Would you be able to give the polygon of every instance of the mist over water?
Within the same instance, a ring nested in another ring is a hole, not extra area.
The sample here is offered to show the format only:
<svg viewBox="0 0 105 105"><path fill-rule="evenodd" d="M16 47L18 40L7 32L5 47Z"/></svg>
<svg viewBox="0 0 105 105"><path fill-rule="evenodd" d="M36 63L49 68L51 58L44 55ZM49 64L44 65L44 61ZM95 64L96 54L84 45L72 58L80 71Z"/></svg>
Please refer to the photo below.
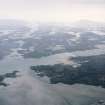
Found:
<svg viewBox="0 0 105 105"><path fill-rule="evenodd" d="M104 105L105 103L105 74L104 70L105 54L105 0L0 0L0 105ZM16 75L13 71L19 71ZM39 72L35 67L39 67ZM40 67L45 67L45 69L40 69ZM33 71L31 67L35 68Z"/></svg>

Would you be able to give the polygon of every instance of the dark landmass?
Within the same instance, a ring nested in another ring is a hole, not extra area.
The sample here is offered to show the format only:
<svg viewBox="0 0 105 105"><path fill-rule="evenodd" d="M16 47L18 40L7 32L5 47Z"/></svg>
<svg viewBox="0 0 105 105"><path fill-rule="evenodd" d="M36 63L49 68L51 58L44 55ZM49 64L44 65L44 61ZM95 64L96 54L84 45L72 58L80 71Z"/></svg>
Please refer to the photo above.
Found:
<svg viewBox="0 0 105 105"><path fill-rule="evenodd" d="M66 33L62 31L59 31L57 32L53 35L52 36L50 35L49 34L50 31L43 32L42 30L38 30L41 31L43 35L41 37L40 33L37 32L33 33L33 37L28 39L24 39L23 41L25 42L23 46L22 47L23 49L27 49L27 52L26 52L23 50L18 50L18 53L23 54L21 55L25 58L39 58L45 56L67 52L81 51L88 50L96 49L96 45L104 44L105 37L103 34L103 36L96 34L92 32L84 32L84 31L80 33L80 38L77 39L79 40L73 41L72 42L73 37L74 39L77 37L75 37L71 34ZM61 45L64 47L61 49L53 50L53 47L54 49L56 45ZM30 46L31 48L32 46L34 50L33 51L29 51ZM40 39L35 39L35 37L36 33L37 35ZM68 31L72 32L71 29ZM76 32L75 34L77 34ZM92 39L94 40L91 40Z"/></svg>
<svg viewBox="0 0 105 105"><path fill-rule="evenodd" d="M78 62L82 65L75 68L70 65L59 64L51 65L43 65L35 66L31 66L31 70L34 70L37 74L37 75L41 77L46 76L48 76L50 78L50 82L53 84L61 83L68 84L77 84L75 83L84 84L97 86L101 86L105 88L105 55L98 55L100 56L85 57L81 57L73 58L73 60Z"/></svg>
<svg viewBox="0 0 105 105"><path fill-rule="evenodd" d="M5 25L0 26L0 49L1 47L0 54L0 60L1 60L12 53L13 51L13 49L17 49L17 52L22 56L25 58L39 58L45 56L67 52L81 51L95 49L97 45L105 44L105 35L100 35L99 33L95 33L94 30L94 28L90 28L88 31L87 27L85 30L85 27L81 28L82 27L75 27L59 25L49 24L38 24L38 29L32 32L31 33L31 28L26 26L20 25L14 25L10 24L9 26L5 24ZM97 31L101 32L105 32L104 31L105 28L100 27L102 28L97 28ZM30 37L25 37L25 33L26 34L28 33ZM62 47L57 49L57 46L62 46ZM56 29L56 31L53 31L53 29ZM98 24L97 27L99 27ZM76 36L79 35L78 37ZM96 28L95 29L96 31ZM9 31L10 30L12 31ZM22 42L24 43L21 43Z"/></svg>
<svg viewBox="0 0 105 105"><path fill-rule="evenodd" d="M16 78L17 76L18 71L14 71L11 73L7 73L3 75L0 75L0 86L4 86L5 87L9 85L8 83L7 85L4 81L3 83L4 79L9 78Z"/></svg>
<svg viewBox="0 0 105 105"><path fill-rule="evenodd" d="M103 100L99 100L99 101L92 104L93 105L105 105L105 101Z"/></svg>

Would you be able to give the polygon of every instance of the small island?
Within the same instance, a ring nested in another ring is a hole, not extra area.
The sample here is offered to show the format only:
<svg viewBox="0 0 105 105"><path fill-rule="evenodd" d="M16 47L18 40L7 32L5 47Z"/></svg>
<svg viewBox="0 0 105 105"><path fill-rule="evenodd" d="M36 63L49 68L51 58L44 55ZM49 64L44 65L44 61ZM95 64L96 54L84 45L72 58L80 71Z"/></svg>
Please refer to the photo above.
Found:
<svg viewBox="0 0 105 105"><path fill-rule="evenodd" d="M0 76L0 86L4 86L5 87L9 85L10 84L8 84L3 81L7 78L16 78L17 77L17 73L20 71L13 71L12 73L8 73L1 75Z"/></svg>

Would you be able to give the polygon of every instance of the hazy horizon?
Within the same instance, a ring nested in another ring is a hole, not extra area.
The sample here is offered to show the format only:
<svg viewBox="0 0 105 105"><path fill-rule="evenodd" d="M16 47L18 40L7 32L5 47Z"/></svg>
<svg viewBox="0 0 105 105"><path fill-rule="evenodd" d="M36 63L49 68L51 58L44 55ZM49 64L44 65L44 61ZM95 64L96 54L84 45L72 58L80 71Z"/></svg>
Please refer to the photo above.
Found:
<svg viewBox="0 0 105 105"><path fill-rule="evenodd" d="M84 19L89 20L100 21L105 22L105 12L104 14L105 8L105 1L103 0L43 0L45 1L39 0L0 0L0 19L15 19L19 20L34 21L40 21L44 22L48 21L53 22L70 22Z"/></svg>

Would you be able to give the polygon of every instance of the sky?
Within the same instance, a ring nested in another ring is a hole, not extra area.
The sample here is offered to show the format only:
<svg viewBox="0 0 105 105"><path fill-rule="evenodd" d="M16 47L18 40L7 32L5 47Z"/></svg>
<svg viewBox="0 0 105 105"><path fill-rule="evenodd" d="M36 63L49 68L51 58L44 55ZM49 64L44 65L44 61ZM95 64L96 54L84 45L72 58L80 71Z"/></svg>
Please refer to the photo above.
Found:
<svg viewBox="0 0 105 105"><path fill-rule="evenodd" d="M80 20L85 19L97 21L105 21L105 0L0 0L0 18L12 19L18 19L32 21L47 21L62 22L66 22Z"/></svg>

